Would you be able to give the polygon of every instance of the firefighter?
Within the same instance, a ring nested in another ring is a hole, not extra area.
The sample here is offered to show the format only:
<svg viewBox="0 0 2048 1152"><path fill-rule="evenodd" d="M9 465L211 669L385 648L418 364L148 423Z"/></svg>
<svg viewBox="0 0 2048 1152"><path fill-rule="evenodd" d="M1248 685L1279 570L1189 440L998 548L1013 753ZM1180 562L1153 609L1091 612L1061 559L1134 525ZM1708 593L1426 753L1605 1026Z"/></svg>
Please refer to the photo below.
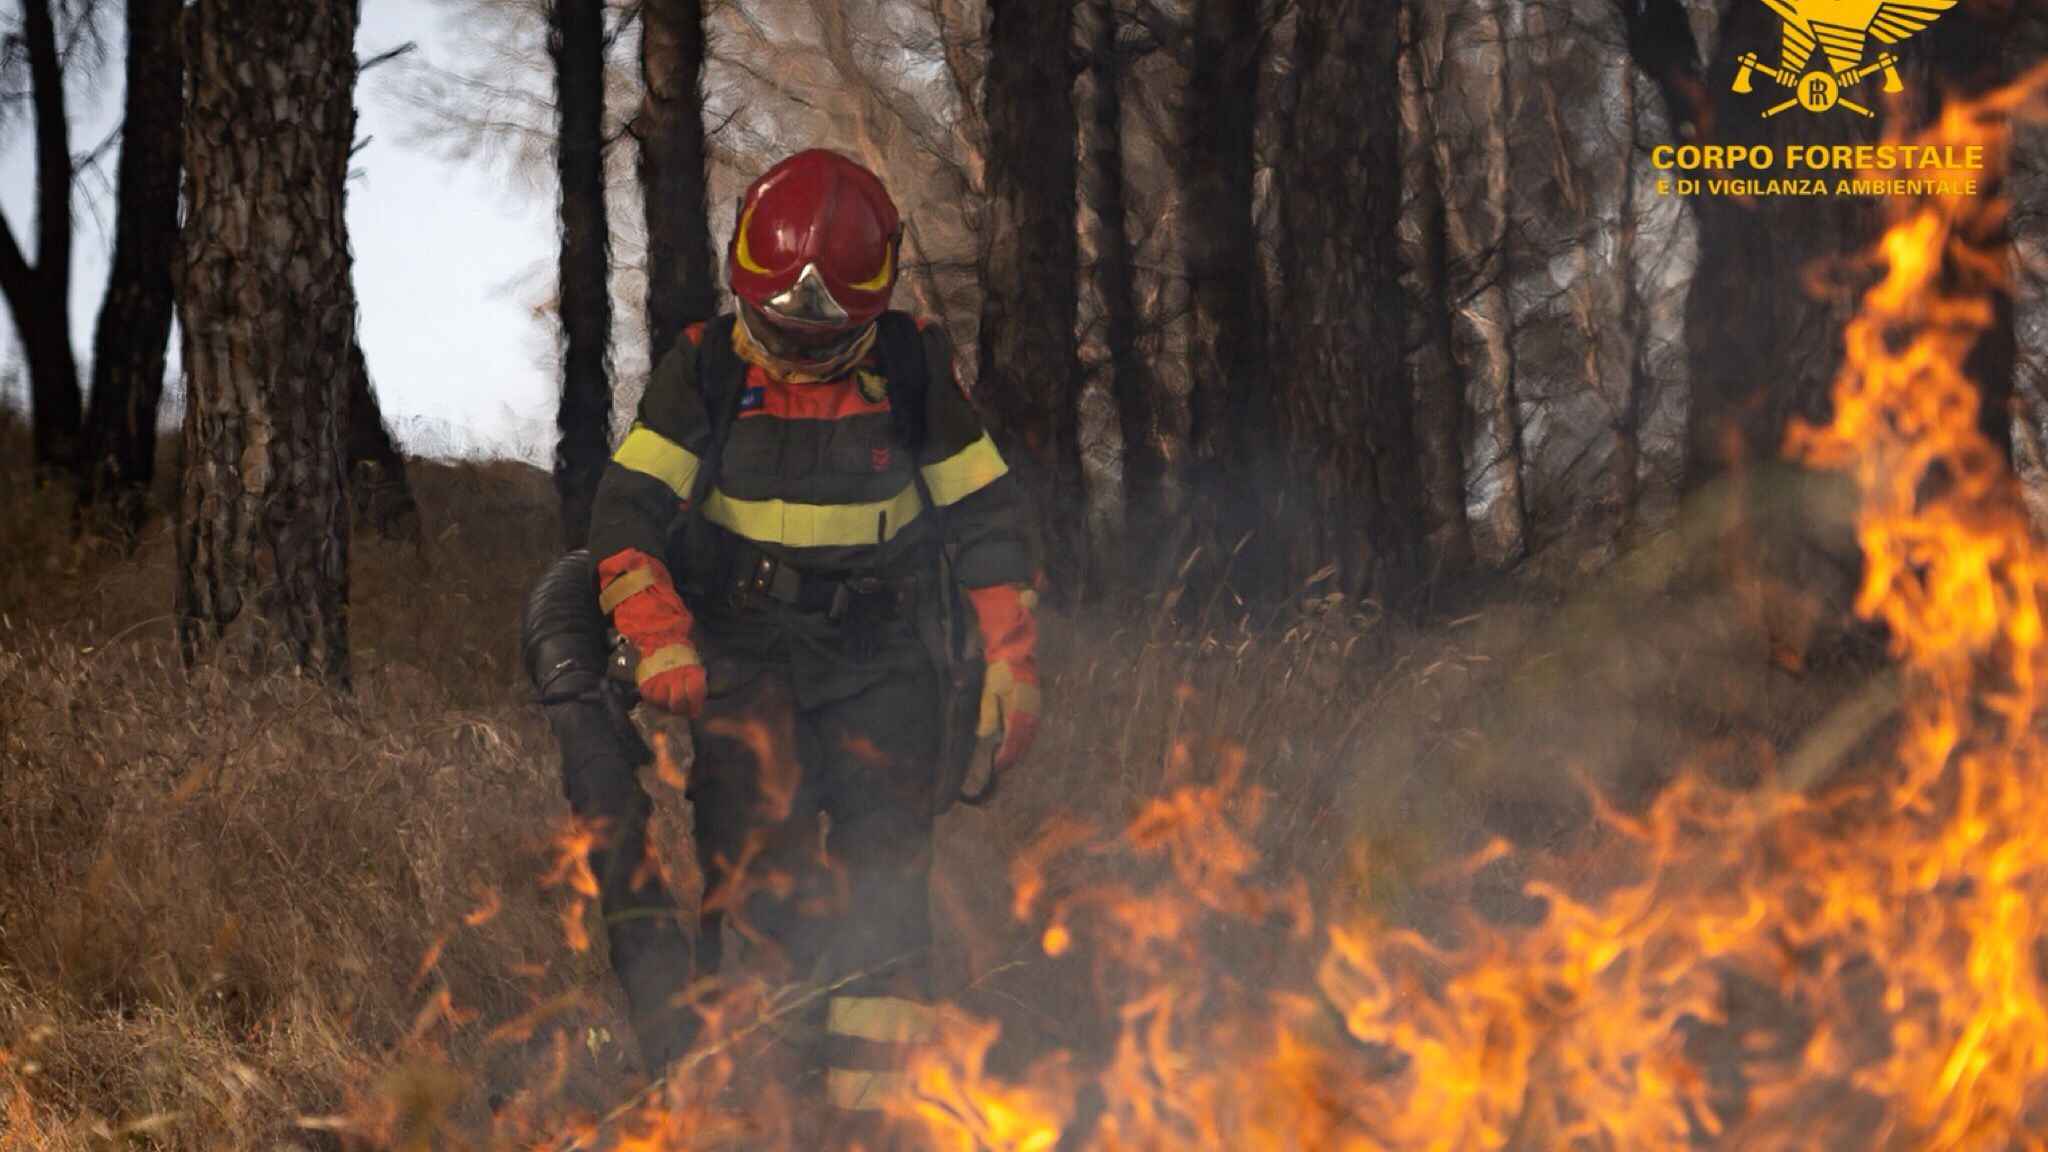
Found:
<svg viewBox="0 0 2048 1152"><path fill-rule="evenodd" d="M1003 771L1029 749L1038 720L1035 604L1021 493L958 380L951 345L940 327L886 309L899 272L899 213L877 176L833 151L805 151L776 164L745 193L727 254L737 313L692 328L659 362L598 491L589 543L601 609L638 654L634 677L645 705L691 719L694 748L687 789L705 890L697 966L715 967L726 922L758 971L831 989L814 1066L827 1105L847 1113L874 1111L900 1082L893 1051L931 1029L928 885L934 820L960 786L942 765L946 660L935 657L932 621L950 601L978 635L983 673L968 721ZM648 1030L677 1027L646 984L672 995L690 976L670 939L646 945L661 961L614 957ZM654 1035L647 1047L670 1060L679 1041ZM663 906L660 895L626 892L619 900ZM614 843L639 844L637 826Z"/></svg>

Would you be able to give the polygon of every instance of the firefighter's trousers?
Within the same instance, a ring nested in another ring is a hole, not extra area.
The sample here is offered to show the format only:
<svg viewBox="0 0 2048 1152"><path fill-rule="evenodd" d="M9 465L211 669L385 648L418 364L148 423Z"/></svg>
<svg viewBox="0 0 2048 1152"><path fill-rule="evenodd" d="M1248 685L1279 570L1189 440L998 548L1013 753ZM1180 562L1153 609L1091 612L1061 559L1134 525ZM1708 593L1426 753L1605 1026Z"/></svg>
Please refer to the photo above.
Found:
<svg viewBox="0 0 2048 1152"><path fill-rule="evenodd" d="M524 649L563 753L564 787L575 815L600 835L588 861L598 882L612 965L626 993L642 1052L652 1072L668 1066L696 1039L697 1021L676 1002L693 978L718 973L727 943L750 974L811 987L823 1039L802 1057L827 1102L852 1114L872 1112L900 1084L902 1049L931 1031L929 881L940 718L936 672L911 623L895 619L851 646L838 624L785 611L700 615L699 636L711 688L704 714L695 721L688 787L696 851L706 886L694 940L678 926L674 901L647 862L646 829L650 803L636 773L648 754L623 713L615 688L604 685L605 637L589 556L574 552L542 579L529 606Z"/></svg>

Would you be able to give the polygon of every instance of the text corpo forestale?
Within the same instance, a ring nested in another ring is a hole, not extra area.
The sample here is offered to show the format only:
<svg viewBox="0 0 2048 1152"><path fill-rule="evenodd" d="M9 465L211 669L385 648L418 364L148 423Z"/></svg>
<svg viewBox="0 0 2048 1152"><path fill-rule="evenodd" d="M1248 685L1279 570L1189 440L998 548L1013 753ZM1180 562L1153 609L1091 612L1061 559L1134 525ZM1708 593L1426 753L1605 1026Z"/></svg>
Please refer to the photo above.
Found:
<svg viewBox="0 0 2048 1152"><path fill-rule="evenodd" d="M1654 168L1664 171L1838 172L1924 170L1983 170L1985 149L1980 145L1930 145L1896 144L1847 145L1797 144L1779 147L1768 145L1664 145L1653 147L1650 159Z"/></svg>

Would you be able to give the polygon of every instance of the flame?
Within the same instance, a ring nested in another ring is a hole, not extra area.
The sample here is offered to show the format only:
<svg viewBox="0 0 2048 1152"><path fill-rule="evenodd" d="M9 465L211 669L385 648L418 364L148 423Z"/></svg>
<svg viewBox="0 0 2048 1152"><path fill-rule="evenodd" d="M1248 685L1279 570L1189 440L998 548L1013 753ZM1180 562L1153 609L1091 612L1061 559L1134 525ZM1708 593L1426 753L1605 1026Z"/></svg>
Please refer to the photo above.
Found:
<svg viewBox="0 0 2048 1152"><path fill-rule="evenodd" d="M1534 915L1508 923L1456 908L1431 925L1396 925L1348 910L1334 890L1319 907L1307 878L1276 874L1254 848L1270 797L1248 779L1242 749L1220 745L1204 778L1185 740L1170 755L1168 789L1114 831L1072 819L1055 822L1013 862L1011 910L1049 964L1085 970L1108 1035L1095 1052L1004 1053L1000 1027L953 1009L907 1064L907 1089L888 1109L903 1146L955 1152L1242 1150L1473 1152L1513 1149L2048 1149L2048 786L2039 712L2048 570L2006 461L1978 426L1978 391L1962 369L1994 315L2004 267L1970 246L1998 205L1955 198L1895 205L1860 312L1847 329L1832 421L1789 431L1787 454L1852 478L1862 496L1856 528L1865 563L1856 608L1887 631L1902 687L1902 731L1885 771L1814 796L1770 786L1740 792L1683 775L1638 816L1600 808L1603 843L1567 860L1516 855ZM807 1148L798 1102L747 1076L748 1044L824 992L711 984L692 991L705 1037L666 1083L607 1118L567 1117L537 1106L516 1132L638 1152L716 1147ZM1998 146L2018 92L1946 112L1937 139ZM574 827L559 846L553 883L570 890L572 944L580 939L590 832ZM766 732L730 731L776 765ZM1454 875L1514 854L1496 843Z"/></svg>

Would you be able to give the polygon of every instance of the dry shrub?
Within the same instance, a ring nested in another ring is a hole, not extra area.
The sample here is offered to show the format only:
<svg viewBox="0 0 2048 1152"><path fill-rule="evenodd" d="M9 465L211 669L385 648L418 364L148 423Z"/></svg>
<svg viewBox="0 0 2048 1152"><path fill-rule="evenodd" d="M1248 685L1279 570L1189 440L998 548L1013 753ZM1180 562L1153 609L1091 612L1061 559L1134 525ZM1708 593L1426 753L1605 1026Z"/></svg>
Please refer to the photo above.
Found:
<svg viewBox="0 0 2048 1152"><path fill-rule="evenodd" d="M172 539L161 521L132 545L74 532L65 494L31 480L19 429L0 432L0 702L0 1148L99 1149L124 1141L159 1149L317 1147L338 1139L316 1119L344 1108L485 1132L491 1104L568 1057L564 1097L595 1109L629 1089L631 1062L600 952L575 953L563 942L561 898L538 884L565 818L554 750L516 664L516 624L526 588L557 550L547 477L521 465L413 466L426 531L418 546L358 538L353 563L354 692L179 667L171 622ZM1482 588L1468 613L1417 628L1306 590L1306 607L1275 628L1251 628L1212 611L1198 628L1098 605L1048 619L1045 675L1051 707L1038 752L990 808L950 815L941 826L935 889L942 991L1004 1028L997 1068L1061 1045L1089 1060L1115 1031L1091 1004L1086 955L1046 960L1031 927L1008 922L1010 864L1060 815L1076 813L1112 831L1168 785L1236 766L1269 797L1257 844L1270 875L1302 875L1341 900L1401 901L1412 873L1480 841L1507 798L1564 806L1583 776L1610 781L1677 763L1708 739L1784 744L1833 696L1767 664L1765 626L1723 582L1687 583L1694 544L1581 592L1582 572ZM657 784L658 841L669 858L687 859L681 796ZM490 1027L549 1004L533 1040L485 1041ZM1269 937L1239 941L1248 957L1301 945ZM1089 882L1085 869L1046 877L1055 890Z"/></svg>

